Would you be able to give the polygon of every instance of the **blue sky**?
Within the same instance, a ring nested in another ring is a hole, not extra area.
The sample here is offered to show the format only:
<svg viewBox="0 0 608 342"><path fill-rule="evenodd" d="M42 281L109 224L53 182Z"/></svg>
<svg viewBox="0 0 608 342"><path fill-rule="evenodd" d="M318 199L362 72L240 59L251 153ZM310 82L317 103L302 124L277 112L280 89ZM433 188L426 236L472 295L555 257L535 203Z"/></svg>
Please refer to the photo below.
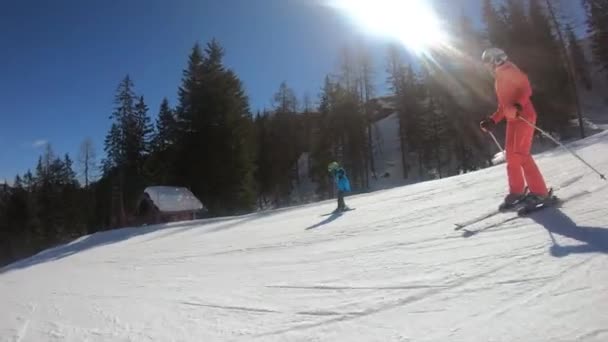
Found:
<svg viewBox="0 0 608 342"><path fill-rule="evenodd" d="M114 92L119 81L128 73L134 80L137 92L144 95L154 117L162 97L167 97L173 106L187 56L195 41L205 43L215 36L226 49L225 63L235 70L244 83L253 110L269 107L271 97L282 81L286 81L300 97L307 93L315 100L326 74L337 71L339 47L349 44L364 44L372 50L377 66L377 87L383 88L384 54L387 42L365 34L344 17L314 0L60 0L21 0L3 3L0 15L0 151L0 182L34 167L44 142L50 142L57 154L69 153L75 160L80 143L88 136L94 140L99 157L103 156L103 139L109 127ZM478 15L480 0L462 0L449 4L471 15Z"/></svg>

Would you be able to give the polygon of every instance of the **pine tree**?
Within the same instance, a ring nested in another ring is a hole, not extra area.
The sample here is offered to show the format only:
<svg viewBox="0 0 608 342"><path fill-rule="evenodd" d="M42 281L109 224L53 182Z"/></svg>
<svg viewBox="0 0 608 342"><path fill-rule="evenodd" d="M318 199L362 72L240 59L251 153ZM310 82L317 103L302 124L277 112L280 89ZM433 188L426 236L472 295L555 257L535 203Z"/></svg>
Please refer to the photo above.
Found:
<svg viewBox="0 0 608 342"><path fill-rule="evenodd" d="M359 85L359 100L363 107L363 113L366 123L367 145L366 143L367 152L365 159L365 178L364 187L369 189L369 179L368 170L375 179L377 179L376 168L374 160L374 150L372 127L374 124L373 112L371 108L371 101L374 95L375 90L373 84L374 73L373 72L372 59L368 51L364 48L359 48L358 53L357 65L359 73L358 81Z"/></svg>
<svg viewBox="0 0 608 342"><path fill-rule="evenodd" d="M125 199L125 207L129 215L134 212L137 199L146 186L148 181L145 176L144 165L151 149L151 138L152 128L151 121L148 115L148 109L143 96L139 96L133 109L132 115L127 121L124 132L125 138L125 154L127 158L124 171L124 182L123 187Z"/></svg>
<svg viewBox="0 0 608 342"><path fill-rule="evenodd" d="M487 28L488 40L495 46L504 49L508 49L507 25L503 16L497 11L492 2L492 0L484 0L482 11L482 18Z"/></svg>
<svg viewBox="0 0 608 342"><path fill-rule="evenodd" d="M339 83L344 87L347 92L357 93L359 91L358 86L358 75L356 61L356 57L354 53L352 48L346 46L341 49L340 54L340 64Z"/></svg>
<svg viewBox="0 0 608 342"><path fill-rule="evenodd" d="M78 164L81 178L84 182L84 188L81 195L81 210L78 212L83 214L82 221L85 227L89 227L100 224L95 219L96 215L102 214L100 209L96 213L95 202L95 194L94 187L90 185L97 177L98 172L96 151L92 139L86 138L81 144L78 159ZM92 228L88 228L84 228L82 233L92 232Z"/></svg>
<svg viewBox="0 0 608 342"><path fill-rule="evenodd" d="M301 112L305 113L310 113L313 109L313 104L309 94L306 92L303 97L301 103Z"/></svg>
<svg viewBox="0 0 608 342"><path fill-rule="evenodd" d="M314 138L314 143L312 147L312 163L311 172L318 185L317 193L322 197L332 196L334 190L333 181L327 173L327 165L334 160L344 165L349 173L352 185L354 189L364 186L366 147L365 118L362 112L357 93L346 89L341 83L332 81L327 75L320 96L318 128L313 134Z"/></svg>
<svg viewBox="0 0 608 342"><path fill-rule="evenodd" d="M249 108L248 99L244 92L242 83L234 72L223 65L224 50L216 39L208 43L205 51L206 57L203 63L204 79L202 86L202 95L209 110L206 114L210 117L212 136L217 137L216 149L211 168L214 175L212 179L220 181L212 184L211 193L216 201L216 208L221 211L232 212L240 210L250 210L255 202L253 173L254 169L254 152L252 148L253 130L253 123Z"/></svg>
<svg viewBox="0 0 608 342"><path fill-rule="evenodd" d="M536 24L533 19L529 19L526 13L524 0L505 0L505 8L507 29L507 45L503 48L508 52L509 58L513 61L525 72L532 72L537 59L530 54L530 50L537 45L530 33L532 29L532 24Z"/></svg>
<svg viewBox="0 0 608 342"><path fill-rule="evenodd" d="M282 113L289 113L296 114L298 105L297 103L297 99L293 90L288 86L286 82L282 82L280 85L278 90L273 97L275 111Z"/></svg>
<svg viewBox="0 0 608 342"><path fill-rule="evenodd" d="M121 165L125 159L122 145L123 135L121 131L119 123L113 122L111 127L104 141L104 149L106 154L106 158L102 161L103 169L104 174L107 175L114 169Z"/></svg>
<svg viewBox="0 0 608 342"><path fill-rule="evenodd" d="M608 78L608 0L581 0L586 11L588 28L587 29L591 42L591 46L593 53L595 62L600 66L600 70L602 70Z"/></svg>
<svg viewBox="0 0 608 342"><path fill-rule="evenodd" d="M574 70L576 74L577 80L582 83L587 90L592 90L592 83L588 65L589 63L586 56L584 51L571 26L567 25L566 32L568 43L568 48L571 60L573 64Z"/></svg>
<svg viewBox="0 0 608 342"><path fill-rule="evenodd" d="M10 259L11 255L11 241L12 235L9 230L9 219L7 213L7 209L10 197L8 190L8 186L5 179L4 184L0 184L0 265L3 265L3 262Z"/></svg>
<svg viewBox="0 0 608 342"><path fill-rule="evenodd" d="M76 174L73 168L73 162L69 155L65 153L62 165L61 176L61 180L60 184L68 186L77 187L78 185Z"/></svg>
<svg viewBox="0 0 608 342"><path fill-rule="evenodd" d="M159 113L155 124L156 130L153 140L154 151L165 151L170 146L174 144L176 136L176 121L174 113L169 104L167 98L164 98L161 103Z"/></svg>
<svg viewBox="0 0 608 342"><path fill-rule="evenodd" d="M279 146L272 141L270 129L270 113L263 112L257 114L254 121L256 129L256 145L257 149L256 154L256 163L255 176L257 184L258 193L259 207L262 208L269 204L269 198L272 194L273 186L276 180L274 180L272 175L273 169L276 165L273 161L273 156L272 154L273 148Z"/></svg>
<svg viewBox="0 0 608 342"><path fill-rule="evenodd" d="M169 104L168 100L164 98L161 103L159 112L156 121L151 144L151 153L146 162L145 167L145 172L147 176L153 183L162 184L168 184L175 179L174 170L175 152L177 151L176 142L178 135L177 123L175 115Z"/></svg>
<svg viewBox="0 0 608 342"><path fill-rule="evenodd" d="M35 191L36 181L31 171L29 170L24 174L23 179L23 185L25 189L29 192L31 192Z"/></svg>
<svg viewBox="0 0 608 342"><path fill-rule="evenodd" d="M297 164L298 158L301 152L300 141L302 132L297 129L297 119L296 115L297 103L295 94L291 88L283 81L273 97L274 103L274 109L269 121L269 134L272 145L269 146L265 153L269 153L274 161L272 165L271 172L274 187L273 191L275 205L289 204L294 181L297 181Z"/></svg>
<svg viewBox="0 0 608 342"><path fill-rule="evenodd" d="M529 0L529 13L531 24L531 30L527 35L534 40L534 45L529 52L535 63L530 65L531 69L529 73L531 80L535 86L533 90L539 118L538 124L551 131L560 132L566 128L571 115L575 110L575 101L574 94L570 91L564 92L564 89L570 89L568 70L558 42L548 16L540 0Z"/></svg>
<svg viewBox="0 0 608 342"><path fill-rule="evenodd" d="M148 108L144 101L143 96L136 96L133 83L128 75L119 84L115 98L115 108L110 118L114 120L106 138L104 148L107 154L104 164L104 172L106 176L112 175L114 186L113 202L114 206L112 215L114 224L120 225L126 224L126 214L133 212L137 197L146 184L144 177L143 166L150 149L150 135L152 131L149 117L147 113Z"/></svg>
<svg viewBox="0 0 608 342"><path fill-rule="evenodd" d="M28 201L29 203L29 193L24 188L22 182L22 178L17 174L12 188L6 199L6 203L4 206L4 226L2 230L5 236L4 240L6 245L4 250L6 259L4 261L9 262L28 255L31 253L31 245L28 240L30 240L31 231L28 226L28 222L34 213L29 210Z"/></svg>
<svg viewBox="0 0 608 342"><path fill-rule="evenodd" d="M115 99L116 107L111 117L114 121L105 141L105 148L107 155L107 167L119 167L141 163L144 156L149 150L150 135L152 130L148 113L148 108L142 96L137 97L134 92L134 86L128 74L119 85Z"/></svg>
<svg viewBox="0 0 608 342"><path fill-rule="evenodd" d="M312 161L311 174L312 178L318 185L316 192L322 198L326 198L332 194L333 188L327 172L327 165L331 162L339 159L335 151L334 145L336 145L336 132L333 131L334 123L334 119L332 113L334 107L335 97L335 86L328 75L324 80L324 84L320 96L319 105L320 119L313 134L314 140L311 157Z"/></svg>
<svg viewBox="0 0 608 342"><path fill-rule="evenodd" d="M462 101L461 97L473 98L475 94L470 88L478 89L471 74L464 66L471 62L465 58L461 61L454 55L446 56L439 54L433 54L432 61L423 60L420 77L415 73L411 65L405 66L397 50L390 50L389 55L388 70L389 76L388 81L394 96L394 101L399 120L399 132L401 143L402 159L404 178L409 177L414 162L411 157L417 157L418 173L421 178L425 178L429 171L434 171L440 178L457 172L453 164L454 155L449 152L459 145L463 149L471 149L469 140L464 139L464 135L476 135L465 123L476 119L467 115L466 105L472 105L467 101ZM449 112L451 120L446 119ZM479 107L480 103L476 102L475 106Z"/></svg>
<svg viewBox="0 0 608 342"><path fill-rule="evenodd" d="M455 50L463 52L452 61L457 66L450 71L452 83L447 81L449 97L448 110L450 118L448 125L452 153L447 154L454 157L450 173L461 173L475 170L485 165L490 153L487 142L488 137L480 131L477 122L495 110L494 80L486 69L479 64L480 57L486 45L483 41L482 34L475 29L472 20L463 14L455 25L453 34L459 38L455 44Z"/></svg>
<svg viewBox="0 0 608 342"><path fill-rule="evenodd" d="M451 145L451 141L447 138L451 136L446 113L453 115L457 115L455 112L457 109L451 101L449 93L441 81L441 70L433 69L431 64L424 68L423 81L423 85L426 98L423 118L419 129L424 133L421 138L422 144L420 148L427 171L431 171L434 175L440 178L449 175L447 164L446 157L450 156L449 152Z"/></svg>
<svg viewBox="0 0 608 342"><path fill-rule="evenodd" d="M133 134L134 144L134 157L136 156L137 160L141 163L145 157L152 149L152 141L153 127L148 112L149 109L144 100L144 96L140 96L134 108L134 117L133 132L127 133L127 137L131 133Z"/></svg>
<svg viewBox="0 0 608 342"><path fill-rule="evenodd" d="M363 84L362 68L363 63L357 63L358 56L352 48L346 47L342 48L339 81L333 88L333 102L330 114L333 133L335 135L334 154L336 160L341 160L348 171L353 188L365 188L368 183L367 177L370 154L368 150L369 142L366 130L367 124L364 105L361 95L365 96L365 85L371 96L371 81L367 85ZM371 74L364 76L371 78Z"/></svg>
<svg viewBox="0 0 608 342"><path fill-rule="evenodd" d="M35 175L28 170L22 177L18 175L8 197L4 193L0 193L0 237L3 250L0 254L0 263L31 255L59 243L63 243L81 235L85 232L84 216L82 210L80 191L72 165L72 159L66 154L61 158L56 156L51 145L47 145L43 153L38 160Z"/></svg>
<svg viewBox="0 0 608 342"><path fill-rule="evenodd" d="M43 166L42 157L43 156L40 156L37 163L35 171L35 177L37 181L37 182L36 186L39 188L48 183L47 169L48 167Z"/></svg>
<svg viewBox="0 0 608 342"><path fill-rule="evenodd" d="M80 169L80 173L83 178L84 182L85 189L89 189L90 181L95 178L97 171L97 164L95 147L91 138L86 138L81 144L78 159Z"/></svg>
<svg viewBox="0 0 608 342"><path fill-rule="evenodd" d="M555 67L555 63L550 63L556 60L559 66L562 62L558 43L551 25L550 20L541 3L542 0L529 0L530 30L527 35L532 38L535 44L531 46L532 50L528 52L535 63L531 65L535 71L542 69L547 70Z"/></svg>
<svg viewBox="0 0 608 342"><path fill-rule="evenodd" d="M16 176L13 182L13 187L16 188L23 188L23 182L21 176L17 175Z"/></svg>
<svg viewBox="0 0 608 342"><path fill-rule="evenodd" d="M44 172L43 176L46 180L46 184L53 181L53 164L56 160L56 156L50 143L46 143L44 153L41 158L42 166Z"/></svg>
<svg viewBox="0 0 608 342"><path fill-rule="evenodd" d="M203 53L200 46L197 42L193 47L189 56L187 66L182 72L182 81L178 91L178 104L176 110L176 142L175 177L178 183L189 187L200 199L207 200L201 196L208 192L207 179L209 179L208 170L201 161L207 159L211 149L205 148L210 135L205 132L207 124L202 121L206 118L201 109L201 86L203 71Z"/></svg>
<svg viewBox="0 0 608 342"><path fill-rule="evenodd" d="M57 193L60 176L63 166L61 159L56 158L51 146L47 144L44 154L40 157L36 169L36 177L39 182L38 190L35 194L35 201L38 209L36 215L39 222L44 222L44 228L38 224L33 228L33 233L39 244L48 244L58 239L61 234L62 229L56 205L60 200Z"/></svg>
<svg viewBox="0 0 608 342"><path fill-rule="evenodd" d="M133 90L133 83L128 75L119 83L114 102L116 106L110 118L113 122L111 128L106 137L104 149L107 157L104 163L104 171L107 172L114 168L124 167L132 156L134 150L132 133L127 137L128 130L133 127L134 110L136 96Z"/></svg>
<svg viewBox="0 0 608 342"><path fill-rule="evenodd" d="M179 105L177 109L177 116L180 127L178 128L185 134L191 130L194 124L195 114L198 110L197 101L197 96L202 76L203 53L200 46L197 42L193 47L190 53L187 68L182 72L182 84L178 90L178 101Z"/></svg>
<svg viewBox="0 0 608 342"><path fill-rule="evenodd" d="M416 122L413 120L416 115L414 105L417 100L415 97L414 87L413 70L406 68L401 55L396 46L389 47L387 69L388 77L387 81L393 93L394 100L399 119L399 130L401 158L404 179L408 179L410 168L409 155L412 149L413 137L409 133L416 131Z"/></svg>
<svg viewBox="0 0 608 342"><path fill-rule="evenodd" d="M223 65L224 50L215 39L207 44L203 55L199 46L195 45L190 56L179 93L178 120L180 134L177 166L182 172L178 177L182 183L190 187L214 213L224 213L250 209L255 202L253 173L254 151L252 147L253 135L253 121L249 112L248 100L244 92L242 83L234 72Z"/></svg>

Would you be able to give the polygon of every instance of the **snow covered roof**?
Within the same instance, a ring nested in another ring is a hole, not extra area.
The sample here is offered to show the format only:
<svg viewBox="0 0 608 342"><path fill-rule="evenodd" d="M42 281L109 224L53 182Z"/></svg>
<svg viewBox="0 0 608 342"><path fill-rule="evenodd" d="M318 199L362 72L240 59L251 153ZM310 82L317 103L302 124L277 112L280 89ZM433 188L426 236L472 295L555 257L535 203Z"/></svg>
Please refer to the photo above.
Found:
<svg viewBox="0 0 608 342"><path fill-rule="evenodd" d="M152 186L146 188L144 191L161 212L174 212L199 210L203 209L203 204L193 195L191 191L186 188L181 187L161 186Z"/></svg>

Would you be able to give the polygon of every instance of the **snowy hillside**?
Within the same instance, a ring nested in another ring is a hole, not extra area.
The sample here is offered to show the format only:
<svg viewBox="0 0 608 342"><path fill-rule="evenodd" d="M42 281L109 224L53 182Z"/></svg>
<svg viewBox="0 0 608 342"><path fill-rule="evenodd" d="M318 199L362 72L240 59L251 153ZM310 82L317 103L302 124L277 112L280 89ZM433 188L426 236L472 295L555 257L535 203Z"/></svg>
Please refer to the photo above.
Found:
<svg viewBox="0 0 608 342"><path fill-rule="evenodd" d="M403 164L401 158L401 148L399 134L399 119L396 112L382 119L374 122L372 130L372 135L374 163L375 164L377 179L370 179L370 188L374 190L383 189L405 184L406 182L403 177ZM412 182L420 181L414 177L410 177L407 181Z"/></svg>
<svg viewBox="0 0 608 342"><path fill-rule="evenodd" d="M528 218L512 219L513 214L501 214L469 227L465 233L453 230L455 224L494 209L501 199L506 185L504 165L470 174L347 198L347 204L357 209L340 216L322 216L334 209L334 201L240 217L158 227L126 229L92 235L7 267L0 273L0 341L475 341L608 341L608 184L586 169L580 162L558 149L539 156L540 166L560 197L567 199L562 208L541 211ZM603 133L577 143L574 148L601 170L608 171L608 134Z"/></svg>

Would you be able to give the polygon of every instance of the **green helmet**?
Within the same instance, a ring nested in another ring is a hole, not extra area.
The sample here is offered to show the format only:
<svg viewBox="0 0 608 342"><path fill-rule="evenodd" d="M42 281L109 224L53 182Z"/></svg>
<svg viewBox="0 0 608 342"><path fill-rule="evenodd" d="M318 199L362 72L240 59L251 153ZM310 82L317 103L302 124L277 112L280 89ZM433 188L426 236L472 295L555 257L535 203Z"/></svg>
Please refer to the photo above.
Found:
<svg viewBox="0 0 608 342"><path fill-rule="evenodd" d="M335 162L331 162L328 166L328 172L333 172L339 168L339 164L338 163L334 161Z"/></svg>

